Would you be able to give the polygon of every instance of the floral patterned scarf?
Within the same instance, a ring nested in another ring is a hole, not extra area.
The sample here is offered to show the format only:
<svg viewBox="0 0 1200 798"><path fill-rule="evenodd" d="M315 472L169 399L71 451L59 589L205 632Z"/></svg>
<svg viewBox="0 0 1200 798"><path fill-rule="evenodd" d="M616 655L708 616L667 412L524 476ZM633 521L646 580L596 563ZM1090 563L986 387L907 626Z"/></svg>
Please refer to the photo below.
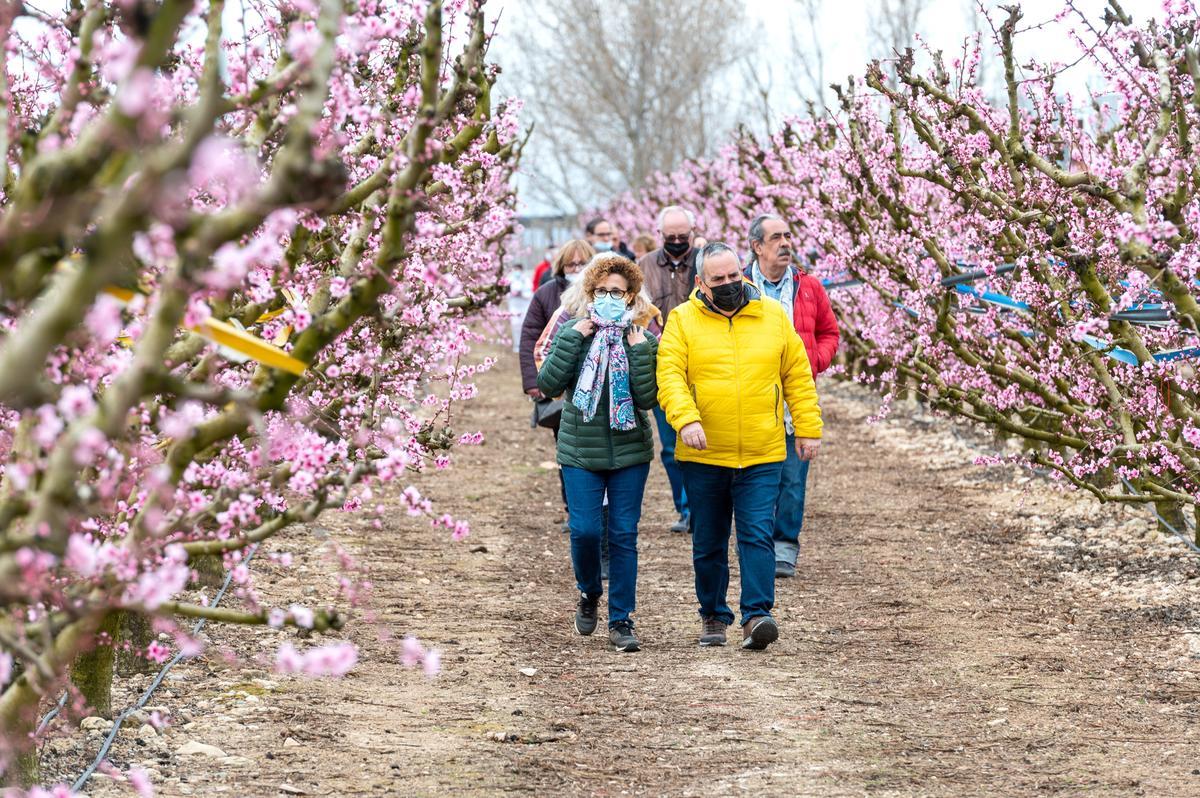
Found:
<svg viewBox="0 0 1200 798"><path fill-rule="evenodd" d="M606 374L609 382L609 426L615 430L632 430L637 426L630 386L629 364L623 340L632 320L632 312L628 311L616 321L601 320L594 312L590 314L590 319L595 326L594 338L584 361L571 402L582 411L585 422L591 422L596 414Z"/></svg>

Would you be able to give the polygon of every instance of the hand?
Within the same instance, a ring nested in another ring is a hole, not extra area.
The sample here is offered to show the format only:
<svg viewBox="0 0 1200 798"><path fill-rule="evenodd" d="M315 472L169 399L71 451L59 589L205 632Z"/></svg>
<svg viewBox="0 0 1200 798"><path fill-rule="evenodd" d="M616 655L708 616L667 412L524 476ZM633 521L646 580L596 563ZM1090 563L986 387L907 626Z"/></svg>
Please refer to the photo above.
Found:
<svg viewBox="0 0 1200 798"><path fill-rule="evenodd" d="M801 438L797 437L795 440L796 453L800 460L805 461L810 461L816 458L821 445L821 439Z"/></svg>
<svg viewBox="0 0 1200 798"><path fill-rule="evenodd" d="M685 444L694 449L704 451L707 447L706 437L700 422L693 422L684 426L679 432L681 438Z"/></svg>
<svg viewBox="0 0 1200 798"><path fill-rule="evenodd" d="M631 325L627 335L627 341L632 346L642 343L646 341L644 329L635 325Z"/></svg>
<svg viewBox="0 0 1200 798"><path fill-rule="evenodd" d="M579 332L585 337L592 335L595 330L595 326L591 319L583 319L574 326L574 329Z"/></svg>
<svg viewBox="0 0 1200 798"><path fill-rule="evenodd" d="M531 398L538 401L543 400L545 397L541 390L536 387L526 390L526 394Z"/></svg>

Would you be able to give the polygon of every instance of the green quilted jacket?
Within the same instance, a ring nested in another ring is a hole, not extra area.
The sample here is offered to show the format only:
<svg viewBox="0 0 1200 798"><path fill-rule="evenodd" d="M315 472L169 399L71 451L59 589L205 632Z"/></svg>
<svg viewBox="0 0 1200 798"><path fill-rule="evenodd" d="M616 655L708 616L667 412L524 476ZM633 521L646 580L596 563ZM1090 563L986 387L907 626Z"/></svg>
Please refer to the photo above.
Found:
<svg viewBox="0 0 1200 798"><path fill-rule="evenodd" d="M609 424L609 392L607 376L595 416L591 422L585 422L581 411L569 401L594 336L585 337L574 328L577 320L572 318L559 332L538 374L538 387L547 396L564 396L564 407L558 435L557 460L559 464L595 471L613 470L650 462L653 458L653 442L650 423L645 412L657 405L656 361L657 339L647 331L645 343L632 346L624 342L630 369L630 388L635 409L636 427L629 431L613 430Z"/></svg>

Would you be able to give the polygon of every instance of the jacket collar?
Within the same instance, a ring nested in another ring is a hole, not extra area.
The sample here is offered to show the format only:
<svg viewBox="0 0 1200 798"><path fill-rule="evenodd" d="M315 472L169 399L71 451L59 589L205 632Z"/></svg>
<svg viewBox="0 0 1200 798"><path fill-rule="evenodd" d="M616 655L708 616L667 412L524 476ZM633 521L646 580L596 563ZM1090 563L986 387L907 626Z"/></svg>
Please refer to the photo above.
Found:
<svg viewBox="0 0 1200 798"><path fill-rule="evenodd" d="M694 248L688 250L680 261L676 263L671 260L665 249L660 247L654 254L656 255L655 262L657 266L674 271L685 271L689 269L695 256L695 252Z"/></svg>
<svg viewBox="0 0 1200 798"><path fill-rule="evenodd" d="M788 267L794 280L798 283L801 277L807 274L805 270L793 263ZM755 261L752 261L744 267L743 273L746 278L752 281L752 272Z"/></svg>

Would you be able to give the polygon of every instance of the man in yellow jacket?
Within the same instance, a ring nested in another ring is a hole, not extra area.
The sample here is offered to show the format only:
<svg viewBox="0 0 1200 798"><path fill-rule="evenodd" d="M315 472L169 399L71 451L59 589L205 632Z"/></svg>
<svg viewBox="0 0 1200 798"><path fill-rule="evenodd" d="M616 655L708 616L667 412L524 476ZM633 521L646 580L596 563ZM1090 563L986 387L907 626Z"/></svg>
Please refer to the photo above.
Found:
<svg viewBox="0 0 1200 798"><path fill-rule="evenodd" d="M732 521L736 524L741 583L742 648L762 649L778 638L779 628L770 614L774 603L774 570L773 517L786 452L784 404L792 410L797 455L805 461L817 456L823 426L813 378L803 343L778 301L762 297L753 284L745 282L737 253L725 243L711 243L702 250L695 288L688 300L669 313L658 354L659 403L680 439L676 454L691 503L696 594L703 623L701 646L723 645L734 616L725 599L729 579L728 546Z"/></svg>

